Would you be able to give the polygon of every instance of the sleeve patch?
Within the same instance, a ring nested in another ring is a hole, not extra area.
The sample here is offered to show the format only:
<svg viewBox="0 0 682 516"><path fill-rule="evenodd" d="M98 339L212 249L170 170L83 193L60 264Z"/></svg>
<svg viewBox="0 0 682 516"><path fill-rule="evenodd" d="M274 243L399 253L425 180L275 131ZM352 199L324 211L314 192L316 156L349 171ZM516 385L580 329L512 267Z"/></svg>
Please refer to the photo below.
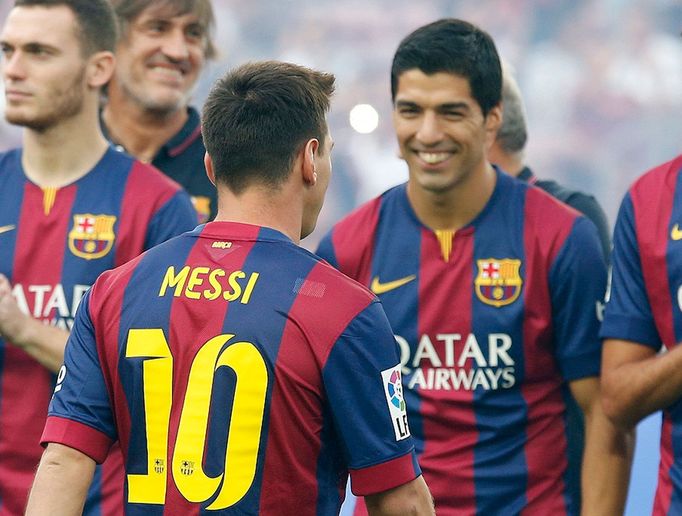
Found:
<svg viewBox="0 0 682 516"><path fill-rule="evenodd" d="M382 381L389 411L393 425L396 441L399 441L410 437L410 432L407 417L406 405L404 399L401 373L399 364L391 368L381 371Z"/></svg>

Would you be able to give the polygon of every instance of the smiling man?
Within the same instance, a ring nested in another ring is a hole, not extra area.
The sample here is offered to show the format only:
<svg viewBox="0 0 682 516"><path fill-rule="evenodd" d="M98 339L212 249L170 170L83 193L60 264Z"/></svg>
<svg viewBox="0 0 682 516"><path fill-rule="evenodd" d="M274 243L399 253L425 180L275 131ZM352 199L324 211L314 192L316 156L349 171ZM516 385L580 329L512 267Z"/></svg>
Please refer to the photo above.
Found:
<svg viewBox="0 0 682 516"><path fill-rule="evenodd" d="M494 43L488 34L464 21L447 18L419 28L402 41L394 57L391 75L394 121L398 143L409 172L409 181L382 194L338 223L323 240L317 253L353 278L370 287L381 298L399 346L408 415L420 463L440 514L579 514L579 508L567 485L567 437L565 397L570 390L585 413L587 441L583 475L585 514L615 514L622 510L627 480L627 450L621 436L603 415L599 402L600 344L595 306L605 292L606 268L593 223L538 189L505 174L490 164L485 155L502 121L501 95L502 71Z"/></svg>
<svg viewBox="0 0 682 516"><path fill-rule="evenodd" d="M197 110L189 105L191 94L207 60L214 56L215 50L211 37L214 24L214 17L210 0L111 0L119 20L121 33L116 46L117 67L108 89L108 99L101 116L104 133L120 150L124 150L144 162L151 163L183 186L191 196L201 223L214 217L217 208L215 187L208 180L203 163L205 149L201 135L200 118Z"/></svg>

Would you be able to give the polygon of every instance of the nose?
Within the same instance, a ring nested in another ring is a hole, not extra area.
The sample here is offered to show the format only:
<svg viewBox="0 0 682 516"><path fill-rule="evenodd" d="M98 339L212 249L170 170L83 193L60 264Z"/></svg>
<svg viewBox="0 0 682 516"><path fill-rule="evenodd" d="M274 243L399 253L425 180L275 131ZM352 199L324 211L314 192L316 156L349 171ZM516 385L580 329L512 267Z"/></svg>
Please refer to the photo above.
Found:
<svg viewBox="0 0 682 516"><path fill-rule="evenodd" d="M162 48L162 52L169 58L175 61L181 61L187 59L189 56L189 45L182 30L178 28L167 33L163 41Z"/></svg>
<svg viewBox="0 0 682 516"><path fill-rule="evenodd" d="M441 141L443 137L443 132L437 114L431 111L426 111L421 118L419 127L416 136L418 141L426 145L430 145L435 144Z"/></svg>
<svg viewBox="0 0 682 516"><path fill-rule="evenodd" d="M19 80L25 78L25 71L18 51L11 54L5 54L2 59L2 72L3 78L13 80Z"/></svg>

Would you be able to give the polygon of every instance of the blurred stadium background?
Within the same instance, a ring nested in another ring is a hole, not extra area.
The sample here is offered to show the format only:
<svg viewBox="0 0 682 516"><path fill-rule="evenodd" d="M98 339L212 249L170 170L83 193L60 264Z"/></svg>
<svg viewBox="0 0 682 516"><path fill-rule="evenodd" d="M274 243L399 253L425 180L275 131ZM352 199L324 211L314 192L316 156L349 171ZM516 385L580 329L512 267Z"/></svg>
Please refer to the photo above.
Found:
<svg viewBox="0 0 682 516"><path fill-rule="evenodd" d="M397 145L392 132L389 77L391 57L401 38L416 27L447 15L471 20L492 34L503 57L513 65L526 102L530 136L526 159L538 176L555 179L567 185L590 192L600 201L613 225L622 196L633 179L646 170L681 153L680 116L682 105L682 3L676 0L336 0L257 0L253 1L213 0L217 21L218 60L209 64L196 90L193 104L201 105L211 85L229 67L249 60L268 59L288 60L335 73L339 82L329 122L336 145L333 157L334 175L317 230L303 244L311 250L334 222L354 207L407 177L405 167L397 157ZM656 472L659 418L656 414L640 425L637 454L627 512L631 516L649 513ZM0 151L18 145L20 131L0 121ZM0 15L3 20L13 2L0 0ZM4 96L0 96L0 113L3 109Z"/></svg>

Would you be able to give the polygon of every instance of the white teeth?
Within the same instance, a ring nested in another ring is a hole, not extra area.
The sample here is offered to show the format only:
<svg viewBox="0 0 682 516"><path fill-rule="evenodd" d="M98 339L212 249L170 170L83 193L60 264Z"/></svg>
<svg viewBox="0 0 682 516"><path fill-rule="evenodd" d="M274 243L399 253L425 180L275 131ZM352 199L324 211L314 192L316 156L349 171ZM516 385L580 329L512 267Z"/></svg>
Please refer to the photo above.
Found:
<svg viewBox="0 0 682 516"><path fill-rule="evenodd" d="M430 164L436 164L444 161L449 158L451 154L447 152L440 152L436 153L432 152L418 152L421 159Z"/></svg>
<svg viewBox="0 0 682 516"><path fill-rule="evenodd" d="M163 73L170 76L177 77L182 77L182 73L178 70L164 67L157 66L152 68L153 71Z"/></svg>

